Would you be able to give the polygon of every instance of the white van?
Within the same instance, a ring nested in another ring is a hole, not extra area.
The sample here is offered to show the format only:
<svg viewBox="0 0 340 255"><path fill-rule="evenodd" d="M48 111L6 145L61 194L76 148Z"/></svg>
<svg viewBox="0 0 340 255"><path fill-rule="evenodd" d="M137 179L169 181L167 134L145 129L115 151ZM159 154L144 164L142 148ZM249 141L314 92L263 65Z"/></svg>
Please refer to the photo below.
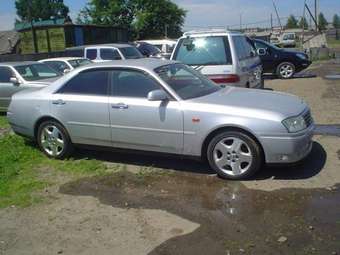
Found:
<svg viewBox="0 0 340 255"><path fill-rule="evenodd" d="M170 59L180 61L191 66L202 73L221 86L229 85L250 88L263 88L262 69L261 61L251 41L244 34L236 32L231 32L224 30L209 29L211 30L186 32L178 41Z"/></svg>

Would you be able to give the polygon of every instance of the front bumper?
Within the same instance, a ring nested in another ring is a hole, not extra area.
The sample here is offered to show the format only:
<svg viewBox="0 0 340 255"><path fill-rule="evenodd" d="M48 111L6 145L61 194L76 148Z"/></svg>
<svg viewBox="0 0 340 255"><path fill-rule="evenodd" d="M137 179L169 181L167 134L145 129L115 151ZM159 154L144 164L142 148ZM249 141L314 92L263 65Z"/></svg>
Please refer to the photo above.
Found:
<svg viewBox="0 0 340 255"><path fill-rule="evenodd" d="M295 163L303 159L308 156L312 149L313 145L313 141L314 125L311 125L310 127L301 133L287 137L279 137L267 136L259 137L264 150L266 161L266 163L272 164L289 163Z"/></svg>

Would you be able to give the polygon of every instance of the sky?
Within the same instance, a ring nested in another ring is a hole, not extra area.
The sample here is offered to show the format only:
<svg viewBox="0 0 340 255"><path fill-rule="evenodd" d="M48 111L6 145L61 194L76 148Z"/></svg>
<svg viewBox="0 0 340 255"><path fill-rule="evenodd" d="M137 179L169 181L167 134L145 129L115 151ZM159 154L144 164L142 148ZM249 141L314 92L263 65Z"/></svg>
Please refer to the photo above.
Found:
<svg viewBox="0 0 340 255"><path fill-rule="evenodd" d="M258 26L250 23L266 21L257 25L259 26L268 25L272 13L275 19L275 12L271 0L188 0L171 0L187 11L186 22L185 20L184 30L208 27L223 27L238 28L240 25L240 15L244 27ZM15 10L14 0L0 0L0 30L7 30L12 29L16 15ZM292 14L297 16L301 16L303 12L303 6L304 0L275 0L277 5L280 17L286 17ZM330 22L333 16L336 12L340 15L340 0L319 0L320 4L320 9L325 15ZM87 0L64 0L64 3L69 6L70 10L71 18L75 19L80 9L86 4ZM307 0L312 6L313 0Z"/></svg>

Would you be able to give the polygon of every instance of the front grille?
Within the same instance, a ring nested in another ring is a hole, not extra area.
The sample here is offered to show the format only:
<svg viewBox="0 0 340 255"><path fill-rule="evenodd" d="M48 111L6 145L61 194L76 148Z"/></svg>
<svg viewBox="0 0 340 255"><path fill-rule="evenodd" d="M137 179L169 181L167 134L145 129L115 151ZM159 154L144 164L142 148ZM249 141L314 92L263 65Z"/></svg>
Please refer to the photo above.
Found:
<svg viewBox="0 0 340 255"><path fill-rule="evenodd" d="M308 127L313 124L313 119L311 115L311 113L309 110L303 114L303 117L306 123L307 127Z"/></svg>

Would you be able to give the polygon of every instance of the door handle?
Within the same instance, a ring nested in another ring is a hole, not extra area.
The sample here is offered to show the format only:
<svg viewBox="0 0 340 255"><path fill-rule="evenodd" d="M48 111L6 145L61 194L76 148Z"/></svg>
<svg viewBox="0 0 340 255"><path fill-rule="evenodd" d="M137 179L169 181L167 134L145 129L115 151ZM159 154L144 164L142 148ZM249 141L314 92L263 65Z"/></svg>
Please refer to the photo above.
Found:
<svg viewBox="0 0 340 255"><path fill-rule="evenodd" d="M60 99L56 100L54 100L53 99L52 104L57 105L65 105L66 103L64 100Z"/></svg>
<svg viewBox="0 0 340 255"><path fill-rule="evenodd" d="M128 109L128 105L127 105L123 103L116 103L118 104L113 104L110 106L114 109Z"/></svg>

